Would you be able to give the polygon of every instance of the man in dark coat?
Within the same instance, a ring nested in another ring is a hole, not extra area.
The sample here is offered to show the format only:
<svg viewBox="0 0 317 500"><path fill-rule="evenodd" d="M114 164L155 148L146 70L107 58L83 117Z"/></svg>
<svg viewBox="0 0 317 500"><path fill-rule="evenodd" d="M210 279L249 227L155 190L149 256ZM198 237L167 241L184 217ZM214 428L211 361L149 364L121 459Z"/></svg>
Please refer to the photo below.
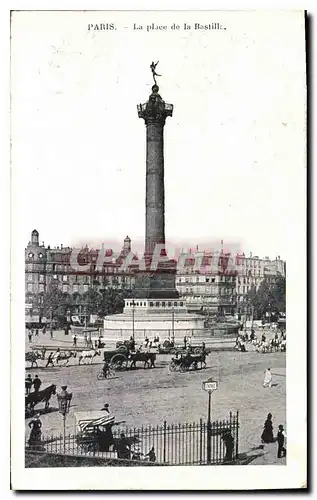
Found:
<svg viewBox="0 0 317 500"><path fill-rule="evenodd" d="M131 452L130 451L130 447L127 439L126 438L124 433L120 433L120 438L116 446L118 458L125 459L130 459Z"/></svg>
<svg viewBox="0 0 317 500"><path fill-rule="evenodd" d="M35 377L33 381L34 391L37 392L38 392L42 383L38 376L39 375L35 375Z"/></svg>
<svg viewBox="0 0 317 500"><path fill-rule="evenodd" d="M25 385L26 395L30 394L32 385L32 378L30 374L29 373L25 380Z"/></svg>
<svg viewBox="0 0 317 500"><path fill-rule="evenodd" d="M278 445L277 458L281 458L286 456L286 449L284 445L285 441L285 437L283 425L279 425L279 429L277 435L277 441Z"/></svg>

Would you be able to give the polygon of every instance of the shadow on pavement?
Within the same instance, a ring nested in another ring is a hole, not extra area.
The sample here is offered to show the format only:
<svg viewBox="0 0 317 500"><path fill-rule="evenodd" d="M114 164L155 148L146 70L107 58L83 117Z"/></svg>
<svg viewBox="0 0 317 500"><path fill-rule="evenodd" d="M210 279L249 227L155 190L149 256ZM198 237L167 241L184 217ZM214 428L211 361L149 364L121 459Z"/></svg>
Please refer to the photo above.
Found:
<svg viewBox="0 0 317 500"><path fill-rule="evenodd" d="M26 419L34 417L35 414L43 415L51 413L58 412L59 410L58 408L54 407L49 407L48 409L42 408L38 409L36 408L35 407L33 412L31 412L29 411L25 412L25 419Z"/></svg>

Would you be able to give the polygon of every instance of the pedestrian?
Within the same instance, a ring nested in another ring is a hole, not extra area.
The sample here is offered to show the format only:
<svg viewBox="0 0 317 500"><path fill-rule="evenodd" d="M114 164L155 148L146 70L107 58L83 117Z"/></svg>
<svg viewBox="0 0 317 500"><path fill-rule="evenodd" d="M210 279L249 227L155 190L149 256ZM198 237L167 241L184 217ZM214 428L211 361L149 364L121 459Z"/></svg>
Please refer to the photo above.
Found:
<svg viewBox="0 0 317 500"><path fill-rule="evenodd" d="M271 388L272 382L272 374L270 368L269 368L264 372L264 376L263 387L267 387Z"/></svg>
<svg viewBox="0 0 317 500"><path fill-rule="evenodd" d="M187 338L185 334L184 339L184 347L186 350L187 344Z"/></svg>
<svg viewBox="0 0 317 500"><path fill-rule="evenodd" d="M273 432L272 415L270 412L267 416L267 418L264 424L264 428L262 433L261 438L262 443L270 443L274 442Z"/></svg>
<svg viewBox="0 0 317 500"><path fill-rule="evenodd" d="M131 335L130 340L130 350L133 352L135 352L135 341L133 337Z"/></svg>
<svg viewBox="0 0 317 500"><path fill-rule="evenodd" d="M230 431L231 430L226 430L222 436L221 436L225 445L226 449L226 453L224 459L224 463L232 462L233 457L234 445L234 439Z"/></svg>
<svg viewBox="0 0 317 500"><path fill-rule="evenodd" d="M34 391L37 392L38 392L42 383L38 376L39 375L35 375L35 377L33 381Z"/></svg>
<svg viewBox="0 0 317 500"><path fill-rule="evenodd" d="M29 343L33 342L32 341L32 331L30 330L28 334Z"/></svg>
<svg viewBox="0 0 317 500"><path fill-rule="evenodd" d="M31 430L28 442L29 446L36 449L36 448L40 447L42 430L41 432L42 423L39 417L41 415L37 414L36 414L34 419L30 421L28 425L31 429Z"/></svg>
<svg viewBox="0 0 317 500"><path fill-rule="evenodd" d="M277 438L276 438L278 445L277 458L281 458L286 456L286 449L284 445L286 436L285 434L283 425L279 425L278 429Z"/></svg>
<svg viewBox="0 0 317 500"><path fill-rule="evenodd" d="M118 459L119 458L126 459L130 459L130 446L128 441L124 433L120 433L120 438L116 446Z"/></svg>
<svg viewBox="0 0 317 500"><path fill-rule="evenodd" d="M46 367L49 367L47 366L52 365L54 368L53 356L53 352L51 352L48 357Z"/></svg>
<svg viewBox="0 0 317 500"><path fill-rule="evenodd" d="M76 347L77 345L77 338L76 334L74 334L73 339L73 346Z"/></svg>
<svg viewBox="0 0 317 500"><path fill-rule="evenodd" d="M265 343L266 341L266 337L264 333L262 335L262 343Z"/></svg>
<svg viewBox="0 0 317 500"><path fill-rule="evenodd" d="M31 374L28 374L28 375L25 380L25 387L26 395L30 394L32 385L32 379Z"/></svg>
<svg viewBox="0 0 317 500"><path fill-rule="evenodd" d="M47 334L46 333L46 326L44 326L42 330L43 335Z"/></svg>
<svg viewBox="0 0 317 500"><path fill-rule="evenodd" d="M50 338L53 339L53 329L51 326L50 331Z"/></svg>
<svg viewBox="0 0 317 500"><path fill-rule="evenodd" d="M156 461L156 457L154 447L154 445L151 449L145 456L148 456L149 457L149 461L151 462L155 462Z"/></svg>
<svg viewBox="0 0 317 500"><path fill-rule="evenodd" d="M98 348L98 342L96 339L94 345L95 343L95 350L99 349Z"/></svg>
<svg viewBox="0 0 317 500"><path fill-rule="evenodd" d="M110 414L109 405L108 403L105 403L103 407L102 409L101 407L101 411L105 411L106 413Z"/></svg>
<svg viewBox="0 0 317 500"><path fill-rule="evenodd" d="M39 336L39 330L38 327L35 331L35 336Z"/></svg>

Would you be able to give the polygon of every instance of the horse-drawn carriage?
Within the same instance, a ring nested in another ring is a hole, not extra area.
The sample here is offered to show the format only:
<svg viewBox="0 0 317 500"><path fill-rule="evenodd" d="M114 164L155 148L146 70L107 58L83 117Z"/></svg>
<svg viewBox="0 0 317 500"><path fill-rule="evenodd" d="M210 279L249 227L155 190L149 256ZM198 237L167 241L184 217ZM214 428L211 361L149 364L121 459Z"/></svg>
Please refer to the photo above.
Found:
<svg viewBox="0 0 317 500"><path fill-rule="evenodd" d="M170 371L175 371L186 372L190 370L195 370L199 369L198 365L200 362L200 369L205 368L206 368L206 358L208 354L206 351L195 354L191 353L188 351L185 355L181 354L173 357L169 365Z"/></svg>
<svg viewBox="0 0 317 500"><path fill-rule="evenodd" d="M125 345L120 345L117 349L109 351L104 351L104 361L108 363L110 370L117 371L121 371L125 370L129 368L136 368L136 362L142 362L144 368L151 368L155 367L156 353L143 351L132 351Z"/></svg>
<svg viewBox="0 0 317 500"><path fill-rule="evenodd" d="M194 354L200 354L204 348L200 345L187 345L186 348L184 344L181 344L175 345L174 342L166 340L162 343L164 344L159 345L158 350L159 354L184 354L184 353L189 351ZM205 352L209 352L211 351L206 348L205 347Z"/></svg>
<svg viewBox="0 0 317 500"><path fill-rule="evenodd" d="M111 456L124 459L136 459L135 454L140 440L137 435L131 434L127 435L118 429L114 431L112 427L121 425L124 422L115 422L115 417L108 414L102 411L93 411L89 412L79 412L75 414L77 427L76 441L84 453L109 453Z"/></svg>

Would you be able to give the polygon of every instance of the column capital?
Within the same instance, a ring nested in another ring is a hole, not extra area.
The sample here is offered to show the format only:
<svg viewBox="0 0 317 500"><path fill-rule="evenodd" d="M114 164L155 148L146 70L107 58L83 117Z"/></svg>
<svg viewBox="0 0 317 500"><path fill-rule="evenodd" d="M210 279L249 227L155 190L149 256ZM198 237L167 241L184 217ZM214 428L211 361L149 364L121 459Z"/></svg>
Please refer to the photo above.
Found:
<svg viewBox="0 0 317 500"><path fill-rule="evenodd" d="M158 85L153 85L151 94L148 101L146 103L137 105L138 114L139 118L144 118L146 126L151 123L159 124L164 126L166 117L172 116L173 110L173 104L167 104L158 93L159 89Z"/></svg>

